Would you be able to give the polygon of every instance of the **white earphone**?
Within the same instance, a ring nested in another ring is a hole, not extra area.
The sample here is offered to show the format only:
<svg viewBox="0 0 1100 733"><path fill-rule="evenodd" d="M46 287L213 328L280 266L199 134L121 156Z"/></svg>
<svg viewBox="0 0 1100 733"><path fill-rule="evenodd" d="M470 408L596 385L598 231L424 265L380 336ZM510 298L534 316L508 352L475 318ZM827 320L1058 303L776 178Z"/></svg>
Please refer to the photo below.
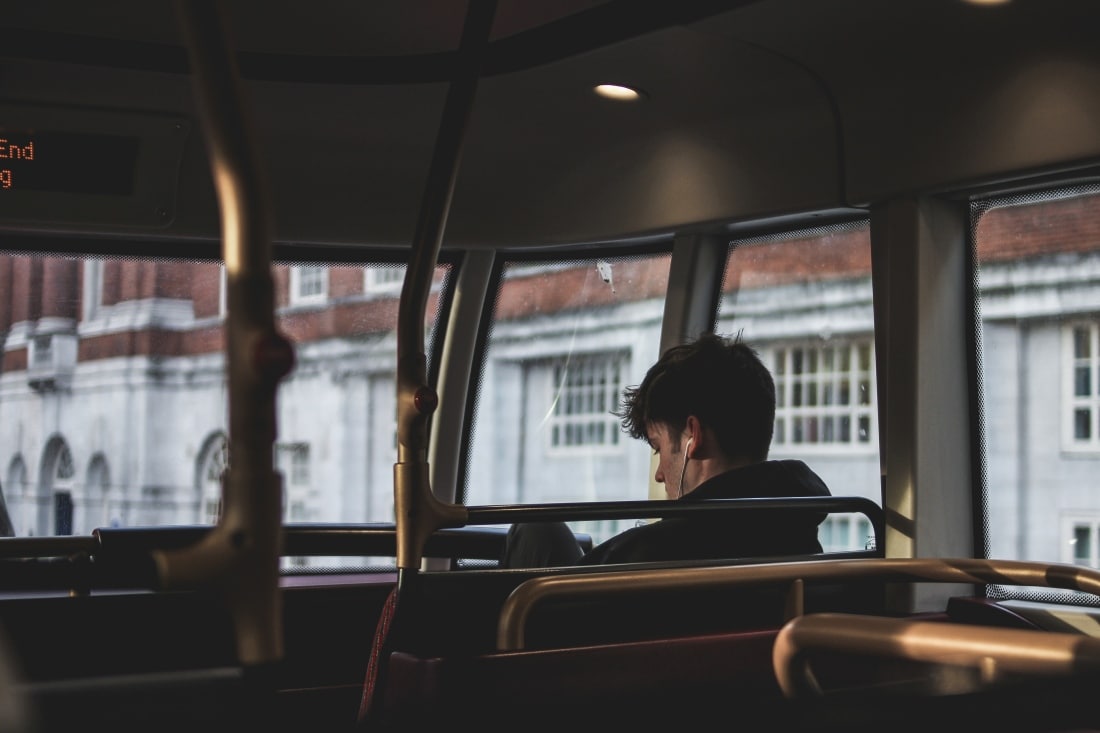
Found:
<svg viewBox="0 0 1100 733"><path fill-rule="evenodd" d="M690 437L686 443L683 451L684 456L681 473L678 485L678 498L683 497L683 481L686 470L687 459L689 460L688 450L693 443L693 437Z"/></svg>

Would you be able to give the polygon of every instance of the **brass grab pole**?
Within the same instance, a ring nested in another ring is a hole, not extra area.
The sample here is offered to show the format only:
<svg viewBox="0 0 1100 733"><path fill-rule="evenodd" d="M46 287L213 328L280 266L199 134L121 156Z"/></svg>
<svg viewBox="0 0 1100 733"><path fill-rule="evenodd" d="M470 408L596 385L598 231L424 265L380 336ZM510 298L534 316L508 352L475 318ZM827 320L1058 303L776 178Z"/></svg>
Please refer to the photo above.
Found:
<svg viewBox="0 0 1100 733"><path fill-rule="evenodd" d="M293 368L293 347L276 329L274 313L274 286L271 271L271 228L268 192L252 142L255 138L218 0L177 0L177 9L187 44L192 75L221 214L223 258L227 276L227 311L225 330L229 404L229 465L222 479L223 501L218 524L203 540L186 549L153 553L161 585L168 589L212 586L224 593L233 617L239 662L249 666L279 661L283 655L282 609L278 586L278 566L281 549L282 478L273 468L273 445L276 435L276 393L279 382Z"/></svg>
<svg viewBox="0 0 1100 733"><path fill-rule="evenodd" d="M427 382L424 342L424 323L428 298L452 198L467 125L471 114L483 57L495 12L496 0L470 0L457 57L458 69L448 90L421 205L420 216L414 236L412 254L401 292L397 331L397 364L398 460L394 467L394 480L397 544L397 566L400 572L419 568L426 539L438 528L466 525L467 516L464 507L437 500L430 486L427 453L427 424L438 403L438 395Z"/></svg>

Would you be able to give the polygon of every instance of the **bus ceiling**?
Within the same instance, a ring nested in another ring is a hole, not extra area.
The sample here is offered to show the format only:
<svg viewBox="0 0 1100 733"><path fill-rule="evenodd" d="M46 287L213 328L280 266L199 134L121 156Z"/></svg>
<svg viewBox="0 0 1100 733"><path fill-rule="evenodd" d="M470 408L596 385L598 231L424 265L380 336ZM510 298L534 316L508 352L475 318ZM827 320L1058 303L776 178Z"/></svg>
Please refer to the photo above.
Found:
<svg viewBox="0 0 1100 733"><path fill-rule="evenodd" d="M853 210L890 197L976 185L1010 185L1024 179L1100 161L1100 51L1085 29L1099 27L1100 5L1069 0L1018 0L989 8L954 0L783 0L682 2L644 9L624 0L532 3L510 0L498 4L447 224L444 247L537 246L608 240L701 228L717 231L749 221ZM227 6L245 90L257 117L260 159L271 182L276 241L382 245L411 243L466 6L463 2L406 3L394 2L270 4L239 1ZM72 0L47 0L7 13L1 115L7 151L36 142L37 161L6 160L0 227L7 231L64 230L130 237L217 238L219 214L190 85L187 59L171 4L116 3L112 14ZM110 147L102 136L64 154L51 172L82 184L21 186L19 171L46 174L44 139L85 134L133 139L136 153L94 158ZM621 84L642 92L632 103L606 98L592 91L597 83Z"/></svg>

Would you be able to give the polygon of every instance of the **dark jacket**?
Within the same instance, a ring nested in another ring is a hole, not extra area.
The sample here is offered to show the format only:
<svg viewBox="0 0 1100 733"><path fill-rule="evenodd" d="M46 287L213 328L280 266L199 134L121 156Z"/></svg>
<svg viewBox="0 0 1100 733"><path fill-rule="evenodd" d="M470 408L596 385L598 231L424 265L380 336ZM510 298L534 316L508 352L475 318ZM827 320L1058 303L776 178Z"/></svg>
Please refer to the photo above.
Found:
<svg viewBox="0 0 1100 733"><path fill-rule="evenodd" d="M580 564L591 564L716 559L812 554L823 551L816 535L818 526L825 516L822 512L747 510L714 517L671 517L623 532L596 546L581 558ZM778 460L759 463L732 470L711 478L677 501L694 502L727 498L755 498L829 496L830 492L821 478L804 463L797 460Z"/></svg>

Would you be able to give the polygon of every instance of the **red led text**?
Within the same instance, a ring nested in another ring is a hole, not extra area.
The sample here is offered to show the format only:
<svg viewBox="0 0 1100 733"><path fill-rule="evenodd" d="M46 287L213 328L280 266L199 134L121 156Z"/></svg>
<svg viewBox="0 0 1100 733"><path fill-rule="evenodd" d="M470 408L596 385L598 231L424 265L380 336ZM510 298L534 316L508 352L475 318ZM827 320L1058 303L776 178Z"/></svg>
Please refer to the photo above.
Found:
<svg viewBox="0 0 1100 733"><path fill-rule="evenodd" d="M0 160L34 161L34 141L30 140L24 145L13 143L4 138L0 138ZM11 168L0 168L0 189L12 189L14 181Z"/></svg>

